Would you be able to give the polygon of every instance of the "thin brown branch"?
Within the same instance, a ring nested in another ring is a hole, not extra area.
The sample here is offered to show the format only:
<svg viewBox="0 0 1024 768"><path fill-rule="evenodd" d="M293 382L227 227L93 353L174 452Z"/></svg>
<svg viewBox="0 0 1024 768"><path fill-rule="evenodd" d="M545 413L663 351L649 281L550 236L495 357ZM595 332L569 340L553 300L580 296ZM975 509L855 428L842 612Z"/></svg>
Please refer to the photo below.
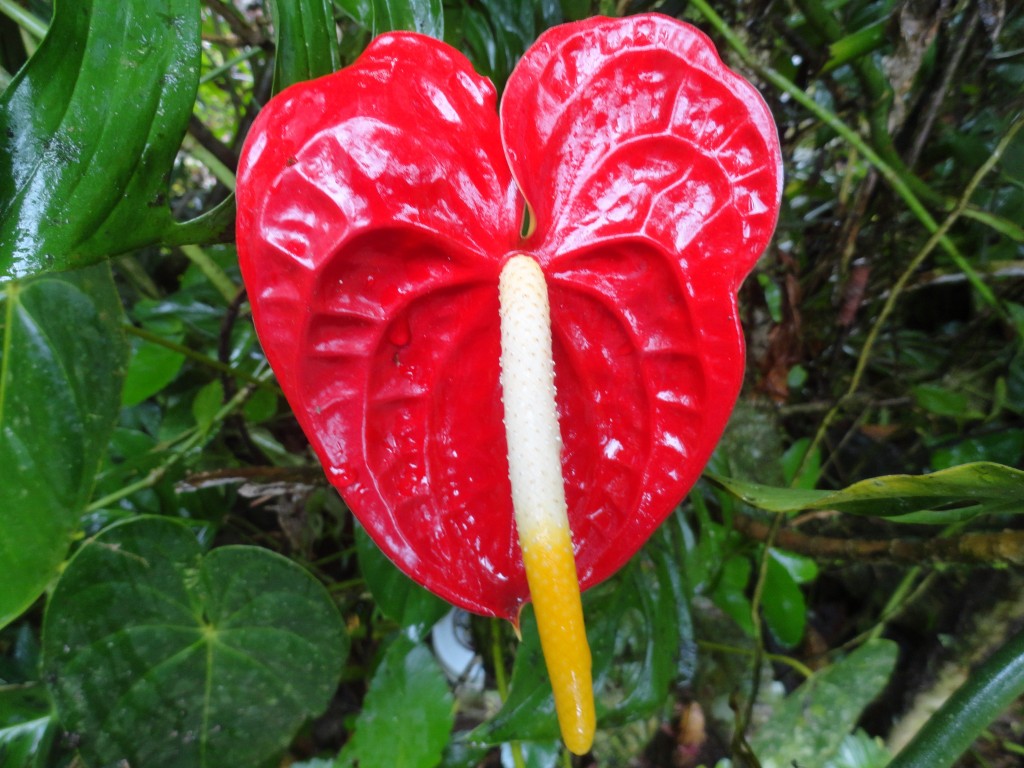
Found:
<svg viewBox="0 0 1024 768"><path fill-rule="evenodd" d="M788 528L780 528L772 540L780 548L819 560L905 564L941 563L982 565L1024 565L1024 531L1006 530L997 532L967 533L954 536L930 538L901 538L881 539L839 538L810 535ZM738 513L733 518L733 528L752 539L763 542L772 539L772 524Z"/></svg>

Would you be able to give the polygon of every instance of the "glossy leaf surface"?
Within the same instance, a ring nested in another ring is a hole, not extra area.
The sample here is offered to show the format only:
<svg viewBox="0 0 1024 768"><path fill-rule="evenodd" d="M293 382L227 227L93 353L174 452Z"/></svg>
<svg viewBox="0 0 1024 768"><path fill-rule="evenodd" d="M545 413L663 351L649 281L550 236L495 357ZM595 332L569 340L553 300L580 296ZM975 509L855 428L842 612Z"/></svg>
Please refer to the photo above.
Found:
<svg viewBox="0 0 1024 768"><path fill-rule="evenodd" d="M457 50L413 33L381 36L345 71L285 91L262 112L248 139L239 176L238 251L262 343L289 400L331 479L380 547L405 571L448 600L478 612L514 619L528 595L512 514L499 382L498 274L513 252L530 253L544 269L550 295L564 477L581 585L593 586L625 563L694 483L725 425L742 377L743 345L735 308L735 290L772 235L780 192L780 158L771 115L753 88L725 68L703 33L666 17L649 15L617 20L597 18L551 29L528 51L508 81L499 120L494 89ZM523 238L524 195L537 227Z"/></svg>
<svg viewBox="0 0 1024 768"><path fill-rule="evenodd" d="M274 90L278 91L292 84L331 73L340 66L340 58L336 24L333 17L333 7L329 0L276 0L272 5L275 33L275 55Z"/></svg>
<svg viewBox="0 0 1024 768"><path fill-rule="evenodd" d="M48 603L43 630L43 666L63 727L82 736L78 746L89 765L137 765L151 768L184 767L258 766L285 748L302 722L325 708L337 684L348 646L341 618L324 587L291 561L262 548L225 546L204 555L191 529L171 518L138 518L111 526L81 548L68 565Z"/></svg>
<svg viewBox="0 0 1024 768"><path fill-rule="evenodd" d="M91 0L57 3L50 30L36 52L0 98L0 281L45 271L86 265L140 246L158 242L186 242L212 237L222 225L222 213L184 225L175 222L167 205L168 177L191 113L199 78L199 0L125 0L115 3Z"/></svg>
<svg viewBox="0 0 1024 768"><path fill-rule="evenodd" d="M56 576L93 487L95 477L118 414L127 350L121 330L122 308L108 265L100 265L63 274L8 283L0 293L0 528L0 627L6 625L37 599Z"/></svg>

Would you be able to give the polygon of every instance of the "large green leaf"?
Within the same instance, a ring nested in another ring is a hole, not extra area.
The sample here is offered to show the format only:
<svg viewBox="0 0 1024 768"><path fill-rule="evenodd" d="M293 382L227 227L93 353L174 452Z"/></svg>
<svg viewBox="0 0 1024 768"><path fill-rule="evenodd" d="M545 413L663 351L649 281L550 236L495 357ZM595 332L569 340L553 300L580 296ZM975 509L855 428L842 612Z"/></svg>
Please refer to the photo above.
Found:
<svg viewBox="0 0 1024 768"><path fill-rule="evenodd" d="M142 517L112 526L83 546L68 565L49 600L43 626L43 666L63 726L80 736L79 749L89 766L129 765L150 768L222 768L226 766L257 766L285 748L302 722L323 710L335 690L349 644L339 614L324 587L292 561L264 549L235 546L216 549L204 556L190 528L175 519Z"/></svg>
<svg viewBox="0 0 1024 768"><path fill-rule="evenodd" d="M896 522L945 525L970 519L978 515L1024 511L1021 501L1024 496L1024 472L1003 465L987 462L977 462L922 475L891 475L861 481L839 491L821 491L772 487L708 473L710 480L752 506L772 512L792 513L800 511L830 509L853 514L884 517Z"/></svg>
<svg viewBox="0 0 1024 768"><path fill-rule="evenodd" d="M356 722L354 735L332 766L336 768L350 768L357 765L361 768L431 768L438 764L454 723L453 698L443 673L434 657L426 647L405 637L399 637L392 643L374 674Z"/></svg>
<svg viewBox="0 0 1024 768"><path fill-rule="evenodd" d="M276 0L271 5L275 25L276 47L274 90L278 92L295 83L331 73L340 66L339 46L332 1L327 0Z"/></svg>
<svg viewBox="0 0 1024 768"><path fill-rule="evenodd" d="M97 470L119 410L126 347L121 330L122 310L108 266L102 265L58 275L7 284L0 298L0 466L4 477L0 488L0 628L27 609L54 577L64 558L81 511L89 497Z"/></svg>
<svg viewBox="0 0 1024 768"><path fill-rule="evenodd" d="M188 124L198 84L200 56L200 0L66 0L55 3L52 25L43 42L0 99L0 281L50 270L86 265L128 250L157 242L185 242L217 236L228 221L220 209L209 219L176 224L166 203L169 173Z"/></svg>
<svg viewBox="0 0 1024 768"><path fill-rule="evenodd" d="M870 641L844 658L818 672L795 690L775 710L750 741L763 765L783 766L798 765L802 768L822 768L839 749L844 737L852 731L862 712L884 688L895 664L898 650L896 644L886 640Z"/></svg>
<svg viewBox="0 0 1024 768"><path fill-rule="evenodd" d="M393 564L376 545L362 527L356 527L356 543L359 568L373 596L377 606L383 614L397 623L418 639L425 637L431 627L452 608L449 604L414 582Z"/></svg>

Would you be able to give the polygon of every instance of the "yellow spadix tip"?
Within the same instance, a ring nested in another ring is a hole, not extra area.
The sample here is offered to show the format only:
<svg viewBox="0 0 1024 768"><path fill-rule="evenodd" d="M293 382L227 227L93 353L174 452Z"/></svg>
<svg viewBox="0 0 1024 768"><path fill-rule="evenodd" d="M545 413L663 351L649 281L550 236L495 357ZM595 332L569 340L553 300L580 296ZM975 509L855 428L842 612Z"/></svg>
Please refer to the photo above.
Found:
<svg viewBox="0 0 1024 768"><path fill-rule="evenodd" d="M582 607L570 536L567 527L539 533L534 531L523 547L523 556L543 652L552 686L556 711L563 740L570 751L578 755L586 754L592 746L596 725L592 685L591 655L586 636Z"/></svg>

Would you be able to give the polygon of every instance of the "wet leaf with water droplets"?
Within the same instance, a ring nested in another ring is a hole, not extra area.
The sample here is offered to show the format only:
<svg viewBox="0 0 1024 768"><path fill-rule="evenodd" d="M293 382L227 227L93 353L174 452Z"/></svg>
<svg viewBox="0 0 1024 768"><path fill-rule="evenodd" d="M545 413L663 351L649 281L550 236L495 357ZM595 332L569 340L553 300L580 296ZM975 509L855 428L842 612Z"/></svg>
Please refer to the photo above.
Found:
<svg viewBox="0 0 1024 768"><path fill-rule="evenodd" d="M122 307L108 266L103 265L58 275L11 283L0 294L0 474L0 627L6 625L37 599L55 576L65 556L79 516L92 490L95 476L118 414L127 348L121 329Z"/></svg>
<svg viewBox="0 0 1024 768"><path fill-rule="evenodd" d="M284 749L305 720L321 712L333 694L348 650L348 639L336 608L324 587L292 561L262 548L227 546L204 555L192 531L184 523L167 518L140 517L112 526L82 548L69 563L49 601L43 627L43 666L63 727L80 735L79 749L89 765L134 765L150 768L216 768L260 765Z"/></svg>

